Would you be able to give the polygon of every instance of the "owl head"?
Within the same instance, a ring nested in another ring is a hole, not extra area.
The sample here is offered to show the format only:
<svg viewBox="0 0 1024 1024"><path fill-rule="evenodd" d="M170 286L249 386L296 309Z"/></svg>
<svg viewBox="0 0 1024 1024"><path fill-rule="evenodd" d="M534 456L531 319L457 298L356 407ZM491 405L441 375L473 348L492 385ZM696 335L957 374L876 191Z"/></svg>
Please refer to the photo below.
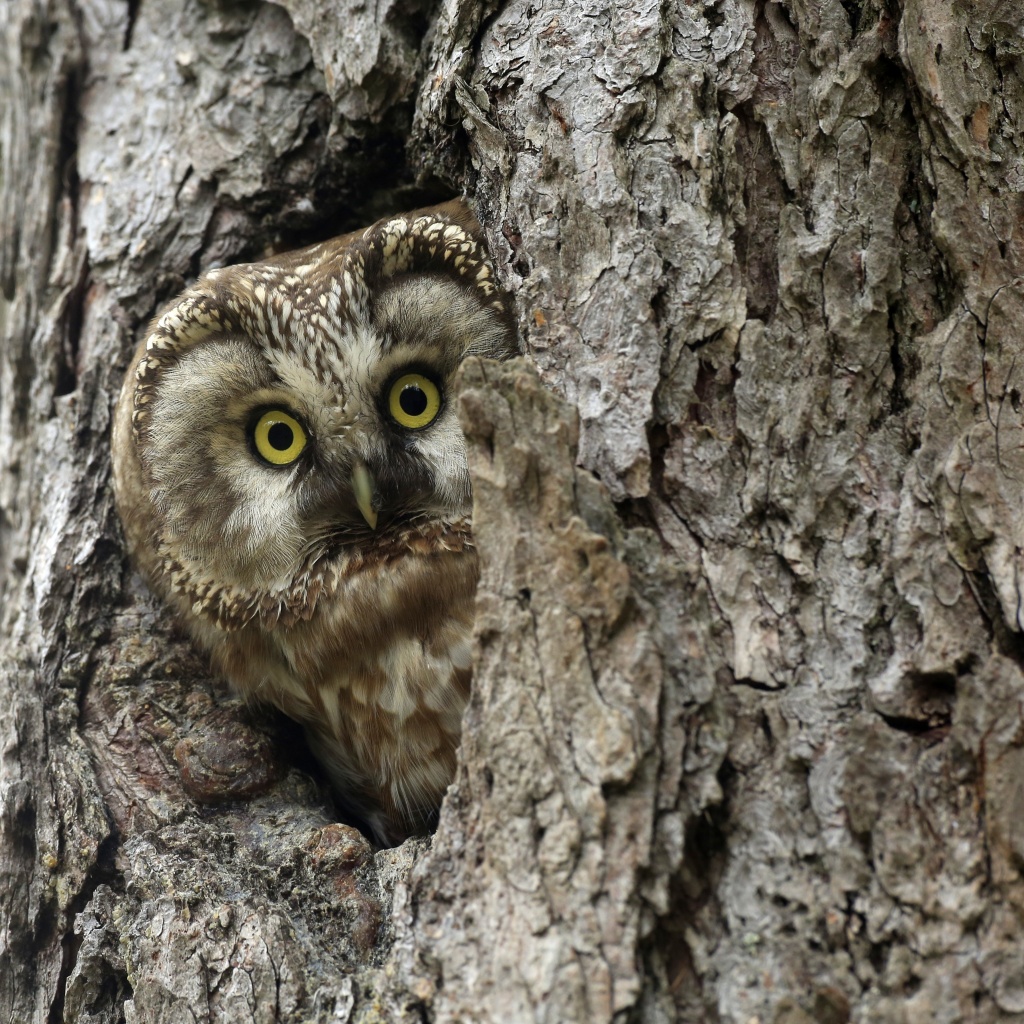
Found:
<svg viewBox="0 0 1024 1024"><path fill-rule="evenodd" d="M258 263L210 271L154 321L129 370L115 432L115 485L130 547L144 572L167 595L221 630L257 623L267 627L309 617L342 556L349 567L361 558L383 557L398 541L458 545L467 528L472 499L465 447L453 400L454 375L468 354L505 358L516 352L515 328L481 244L479 227L465 205L459 201L378 222L368 229Z"/></svg>

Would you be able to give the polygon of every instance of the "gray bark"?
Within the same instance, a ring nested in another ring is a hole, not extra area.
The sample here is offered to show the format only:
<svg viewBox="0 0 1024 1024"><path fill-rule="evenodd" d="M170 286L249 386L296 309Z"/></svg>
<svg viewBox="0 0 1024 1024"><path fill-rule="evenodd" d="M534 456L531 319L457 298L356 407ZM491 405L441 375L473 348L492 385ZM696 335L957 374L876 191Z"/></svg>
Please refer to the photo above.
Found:
<svg viewBox="0 0 1024 1024"><path fill-rule="evenodd" d="M1024 342L1024 15L1014 0L739 0L581 5L566 0L450 1L4 0L0 19L0 1020L44 1024L298 1021L981 1022L1024 1019L1024 601ZM527 358L504 366L468 363L459 408L471 447L481 574L474 682L460 765L435 837L379 852L336 817L286 723L234 702L126 566L109 488L109 417L130 351L154 311L201 270L326 237L464 190L480 213L500 277L516 298Z"/></svg>

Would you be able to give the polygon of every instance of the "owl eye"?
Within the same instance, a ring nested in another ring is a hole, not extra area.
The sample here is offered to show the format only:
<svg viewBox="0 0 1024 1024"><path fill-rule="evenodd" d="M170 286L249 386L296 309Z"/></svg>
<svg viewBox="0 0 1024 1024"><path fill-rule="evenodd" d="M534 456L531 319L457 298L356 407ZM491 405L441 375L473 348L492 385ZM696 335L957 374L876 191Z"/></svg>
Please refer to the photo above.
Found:
<svg viewBox="0 0 1024 1024"><path fill-rule="evenodd" d="M293 416L281 409L272 409L263 412L255 422L251 429L252 442L256 452L264 461L277 466L284 466L293 463L305 449L307 442L307 437L303 428Z"/></svg>
<svg viewBox="0 0 1024 1024"><path fill-rule="evenodd" d="M388 395L388 408L391 416L398 425L411 430L420 429L430 424L437 417L441 404L441 393L436 383L422 374L413 372L401 375L391 383Z"/></svg>

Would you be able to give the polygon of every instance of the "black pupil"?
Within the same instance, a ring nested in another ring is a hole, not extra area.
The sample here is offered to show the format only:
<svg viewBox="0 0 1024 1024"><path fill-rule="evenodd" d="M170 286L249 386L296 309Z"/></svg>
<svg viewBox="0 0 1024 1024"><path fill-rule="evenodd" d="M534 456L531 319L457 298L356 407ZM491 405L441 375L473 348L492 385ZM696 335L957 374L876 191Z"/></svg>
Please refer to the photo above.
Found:
<svg viewBox="0 0 1024 1024"><path fill-rule="evenodd" d="M275 422L270 427L267 434L267 438L270 444L275 450L283 452L289 449L293 443L293 429L283 422Z"/></svg>
<svg viewBox="0 0 1024 1024"><path fill-rule="evenodd" d="M417 385L411 384L405 386L400 394L399 401L400 406L407 415L414 417L421 415L426 410L428 403L427 394Z"/></svg>

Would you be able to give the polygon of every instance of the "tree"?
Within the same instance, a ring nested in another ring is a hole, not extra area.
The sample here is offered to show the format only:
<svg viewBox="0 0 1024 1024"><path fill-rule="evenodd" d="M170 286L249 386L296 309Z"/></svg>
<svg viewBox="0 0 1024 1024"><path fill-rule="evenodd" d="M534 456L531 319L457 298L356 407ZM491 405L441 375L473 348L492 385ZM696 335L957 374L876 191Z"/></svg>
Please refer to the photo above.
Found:
<svg viewBox="0 0 1024 1024"><path fill-rule="evenodd" d="M0 572L4 642L0 663L0 1019L22 1022L325 1021L998 1021L1024 1014L1021 555L1024 262L1024 16L1010 0L782 0L470 3L196 0L9 0L0 7ZM525 361L466 366L459 406L472 451L481 576L474 690L459 769L435 838L376 853L311 780L288 725L231 701L125 564L109 490L109 416L132 345L156 309L202 269L319 239L466 190L524 327Z"/></svg>

